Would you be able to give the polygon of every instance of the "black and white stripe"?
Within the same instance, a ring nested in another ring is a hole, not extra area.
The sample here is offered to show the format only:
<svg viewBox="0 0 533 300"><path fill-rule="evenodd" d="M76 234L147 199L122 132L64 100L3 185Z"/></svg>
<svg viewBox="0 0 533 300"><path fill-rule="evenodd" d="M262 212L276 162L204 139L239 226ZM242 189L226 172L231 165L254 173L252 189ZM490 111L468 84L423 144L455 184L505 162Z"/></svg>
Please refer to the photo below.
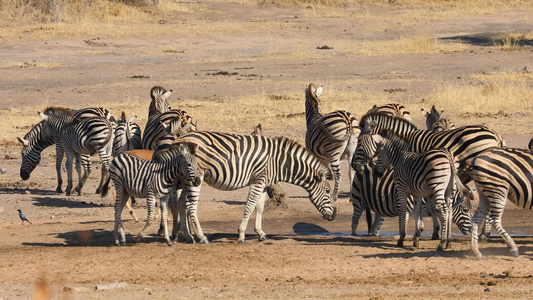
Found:
<svg viewBox="0 0 533 300"><path fill-rule="evenodd" d="M161 198L161 212L162 218L166 218L168 201L169 196L181 176L192 185L200 184L196 159L194 155L197 145L189 143L169 146L155 152L151 150L134 150L121 153L110 163L110 178L114 182L117 198L115 205L115 225L114 229L115 243L118 245L127 243L121 220L122 211L129 196L147 199L148 218L145 225L137 237L137 242L143 237L146 229L151 225L155 218L155 205L157 200ZM172 243L169 237L166 220L162 220L165 240L170 247ZM109 185L109 178L102 190L102 198L106 195ZM146 158L151 155L151 160Z"/></svg>
<svg viewBox="0 0 533 300"><path fill-rule="evenodd" d="M462 184L457 175L452 154L449 150L443 148L430 150L420 153L410 151L410 145L396 134L386 130L379 135L371 135L377 145L377 154L378 158L374 169L378 176L383 176L385 171L390 165L394 170L393 175L398 195L398 212L400 227L400 238L397 245L402 246L405 234L407 203L407 196L412 195L414 199L415 231L413 246L418 247L419 232L419 214L423 198L429 199L429 206L434 206L441 224L441 239L438 250L450 247L451 235L451 208L454 191L456 185L462 195L459 204L470 192Z"/></svg>
<svg viewBox="0 0 533 300"><path fill-rule="evenodd" d="M153 115L148 121L146 125L142 140L142 148L144 149L155 150L160 139L168 134L166 126L170 126L171 133L179 135L192 131L196 131L197 127L191 116L185 111L177 109L172 109L172 110L159 114Z"/></svg>
<svg viewBox="0 0 533 300"><path fill-rule="evenodd" d="M115 157L119 154L125 151L138 149L142 149L141 136L141 130L139 125L135 123L136 119L136 115L128 120L126 120L125 112L122 112L121 119L117 121L117 125L114 129L113 154Z"/></svg>
<svg viewBox="0 0 533 300"><path fill-rule="evenodd" d="M388 104L383 105L379 106L375 105L365 114L376 114L376 113L390 116L391 117L397 117L402 118L410 122L412 122L412 118L409 111L401 104L394 103L390 103Z"/></svg>
<svg viewBox="0 0 533 300"><path fill-rule="evenodd" d="M421 113L426 119L426 126L427 130L435 132L448 131L446 130L456 129L454 124L451 120L442 117L444 110L437 111L434 105L433 105L429 113L422 108L421 109Z"/></svg>
<svg viewBox="0 0 533 300"><path fill-rule="evenodd" d="M502 236L506 243L510 248L511 255L518 256L519 254L516 244L510 235L502 227L501 220L507 199L516 205L525 209L533 209L533 152L529 150L518 149L514 148L492 148L478 155L468 167L470 175L475 184L479 197L479 206L473 218L472 236L472 240L471 248L477 258L481 258L482 256L478 248L478 229L487 214L489 217L489 221L493 228Z"/></svg>
<svg viewBox="0 0 533 300"><path fill-rule="evenodd" d="M344 159L351 159L356 148L357 138L359 134L358 121L348 112L343 110L339 110L325 114L321 114L321 101L319 98L323 91L323 86L316 87L312 82L306 87L305 94L305 102L306 124L307 129L305 140L306 148L310 150L317 158L325 164L329 164L333 172L335 181L333 194L335 200L339 191L340 182L342 175L340 168L340 161ZM353 175L351 169L349 169L349 181L351 184Z"/></svg>
<svg viewBox="0 0 533 300"><path fill-rule="evenodd" d="M302 187L308 192L311 201L325 219L332 221L336 215L336 210L330 194L330 188L328 180L331 176L331 171L304 147L289 139L281 137L269 138L264 136L238 135L214 132L192 132L176 138L176 142L190 142L200 145L196 155L201 172L201 178L212 187L221 190L233 190L250 186L244 214L239 230L238 242L245 243L245 232L251 213L256 209L256 217L255 230L260 240L266 239L266 235L262 229L262 216L266 192L265 188L281 181L294 184ZM197 217L197 207L201 186L194 187L187 186L183 191L187 200L187 212L196 235L201 243L208 243L207 239L203 233Z"/></svg>
<svg viewBox="0 0 533 300"><path fill-rule="evenodd" d="M76 190L79 195L88 175L87 172L82 178L80 173L81 155L90 155L97 152L102 162L102 177L96 193L100 193L103 184L108 176L109 159L112 151L113 133L113 129L111 123L104 118L96 117L91 118L75 119L71 110L58 107L49 107L43 113L39 113L43 121L43 138L57 137L60 144L67 158L66 164L68 179L66 194L70 195L72 187L72 166L74 158L76 158L79 182Z"/></svg>
<svg viewBox="0 0 533 300"><path fill-rule="evenodd" d="M438 148L445 148L449 150L455 159L459 160L459 165L458 169L464 182L468 176L461 173L466 163L483 151L492 147L499 147L506 146L503 138L497 133L482 125L471 125L437 133L425 130L418 130L414 124L400 118L392 118L388 116L379 114L367 114L361 118L360 124L362 132L359 138L356 152L352 160L352 167L358 170L362 170L366 162L374 157L376 149L375 141L371 138L371 134L377 134L385 129L395 132L403 138L410 146L413 152L421 152Z"/></svg>

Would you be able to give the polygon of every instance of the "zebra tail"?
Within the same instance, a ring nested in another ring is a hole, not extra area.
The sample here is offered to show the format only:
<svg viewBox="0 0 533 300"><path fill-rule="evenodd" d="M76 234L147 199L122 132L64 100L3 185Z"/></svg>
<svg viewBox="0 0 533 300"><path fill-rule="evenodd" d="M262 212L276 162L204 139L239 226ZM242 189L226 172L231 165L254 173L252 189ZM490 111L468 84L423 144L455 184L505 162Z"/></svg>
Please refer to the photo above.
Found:
<svg viewBox="0 0 533 300"><path fill-rule="evenodd" d="M101 193L101 198L103 198L107 196L109 189L109 184L111 180L110 176L107 176L107 179L103 186Z"/></svg>
<svg viewBox="0 0 533 300"><path fill-rule="evenodd" d="M453 189L453 185L455 182L455 184L459 190L460 196L458 197L458 201L453 206L455 207L459 205L467 198L470 200L474 200L474 192L465 186L460 179L458 175L458 172L455 166L453 159L450 162L452 173L451 185Z"/></svg>

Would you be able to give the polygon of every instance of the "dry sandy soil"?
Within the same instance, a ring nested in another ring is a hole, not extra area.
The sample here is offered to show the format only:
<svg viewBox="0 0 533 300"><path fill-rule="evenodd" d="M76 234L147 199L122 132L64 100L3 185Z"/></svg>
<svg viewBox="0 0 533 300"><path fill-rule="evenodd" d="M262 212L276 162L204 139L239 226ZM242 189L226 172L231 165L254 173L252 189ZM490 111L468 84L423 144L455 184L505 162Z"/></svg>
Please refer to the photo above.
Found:
<svg viewBox="0 0 533 300"><path fill-rule="evenodd" d="M34 295L50 293L53 299L222 298L460 298L529 299L533 292L533 260L532 214L509 204L502 221L515 237L521 256L511 257L502 239L494 235L481 248L484 258L478 262L469 251L469 238L456 234L452 250L436 252L437 242L429 240L427 231L419 249L395 247L396 220L386 220L382 237L367 237L363 223L359 227L360 236L350 237L351 207L347 197L348 185L346 178L342 185L343 193L337 203L340 216L332 222L324 221L308 200L303 189L288 185L283 186L289 197L288 208L268 210L264 218L264 228L270 240L257 242L250 223L247 244L235 243L247 190L220 192L204 186L200 204L200 219L212 244L177 244L168 248L155 233L134 245L132 236L143 226L124 214L129 246L116 248L113 244L113 210L110 198L101 199L92 193L99 180L96 169L81 196L56 195L53 149L47 149L41 163L27 182L19 179L20 147L14 142L1 145L0 165L8 170L0 176L0 299L28 299ZM416 112L420 107L410 107L409 103L431 92L431 80L446 80L453 83L459 77L475 72L520 69L533 61L532 51L496 51L473 37L493 34L505 30L531 30L533 14L520 12L466 18L460 21L437 21L426 24L428 32L439 38L462 36L473 43L468 51L443 54L428 54L382 57L349 57L334 55L324 60L260 60L248 62L201 62L208 57L231 58L233 53L251 52L274 44L287 47L302 40L315 39L317 48L340 36L350 35L354 41L368 36L349 18L297 18L305 10L272 6L252 7L217 2L209 4L219 12L201 16L206 20L287 20L300 25L302 29L263 35L247 34L214 38L167 36L94 41L94 37L54 40L1 43L0 66L15 62L47 61L60 63L59 67L0 68L0 109L61 105L79 108L140 95L147 96L150 88L169 78L195 84L174 87L180 99L201 98L229 99L264 91L287 92L302 91L306 82L335 82L357 77L363 79L357 89L377 94L385 89L409 88L409 95L404 95L407 107ZM526 146L532 131L503 135L510 146ZM155 47L185 49L184 53L169 55L153 51ZM206 75L220 71L237 72L254 76L220 76ZM399 71L404 77L424 79L410 81L408 87L403 80L372 80L394 78ZM94 289L99 284L110 284L115 281L126 284L114 289ZM16 209L21 209L34 224L21 224ZM180 15L166 17L168 22L180 22ZM146 216L142 199L136 213ZM379 38L385 38L398 32L382 32ZM2 123L1 128L7 130L15 125ZM415 113L415 123L424 123ZM138 104L148 107L147 101Z"/></svg>

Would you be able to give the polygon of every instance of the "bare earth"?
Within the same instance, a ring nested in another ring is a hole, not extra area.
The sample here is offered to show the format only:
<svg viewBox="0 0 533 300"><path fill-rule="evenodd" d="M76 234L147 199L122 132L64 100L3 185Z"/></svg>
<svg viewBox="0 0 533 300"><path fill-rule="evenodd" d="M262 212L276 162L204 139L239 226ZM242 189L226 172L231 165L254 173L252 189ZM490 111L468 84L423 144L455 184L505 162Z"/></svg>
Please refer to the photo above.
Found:
<svg viewBox="0 0 533 300"><path fill-rule="evenodd" d="M204 185L199 208L201 222L212 244L204 245L179 243L170 248L155 233L156 229L138 245L132 239L144 223L135 223L126 212L124 216L130 247L113 246L113 211L111 198L102 199L93 193L99 180L99 169L94 170L82 196L68 197L54 193L56 180L53 148L47 149L39 166L27 182L19 179L20 147L14 142L1 145L0 166L8 170L0 179L0 299L26 299L47 288L54 299L299 298L458 298L529 299L533 292L533 261L532 214L508 203L503 222L504 227L512 228L521 256L511 257L502 239L497 234L480 246L485 258L479 261L471 255L469 238L457 234L451 250L436 252L437 242L429 240L430 220L426 220L426 231L420 249L396 247L397 220L386 220L383 237L367 237L365 224L360 224L357 237L349 236L352 210L348 197L348 180L344 177L341 196L337 203L339 215L333 222L325 221L310 203L303 189L289 185L282 185L289 196L288 209L267 210L263 223L270 240L257 242L251 220L246 245L236 244L237 230L243 212L247 189L223 193ZM452 83L459 77L476 72L521 69L533 61L533 51L489 51L482 45L473 44L466 52L376 57L356 57L334 56L321 60L260 60L248 62L200 62L208 57L231 58L234 52L246 53L276 45L286 48L303 40L316 39L316 47L326 45L328 41L349 34L354 41L369 38L350 18L296 19L305 9L264 6L252 8L217 2L209 4L220 12L204 15L205 20L287 20L301 25L301 31L289 30L283 34L246 34L213 38L169 36L106 40L97 45L85 42L94 38L56 40L1 43L0 66L15 62L49 61L60 63L60 67L40 68L0 68L0 109L61 105L79 108L140 95L146 99L151 86L161 85L174 89L180 99L201 98L229 99L263 91L284 92L302 91L307 82L337 82L357 77L363 79L361 85L351 87L371 93L397 88L409 88L409 95L403 95L418 124L423 125L418 113L419 107L409 106L409 101L419 100L432 91L431 80L445 80ZM430 33L438 37L472 36L532 28L533 14L516 11L490 16L468 17L461 21L433 22L425 25ZM532 135L530 130L522 133L503 134L509 146L524 147ZM231 78L206 74L234 70L256 74ZM184 54L166 55L150 50L156 47L185 49ZM424 78L406 83L400 80L372 80L392 78L399 72L410 78ZM114 289L94 289L99 284L111 284L115 281L128 284ZM176 87L164 85L167 79L195 82ZM21 224L16 209L21 209L34 224ZM140 200L137 215L145 217L144 201ZM399 32L384 32L375 38L386 38ZM180 15L166 17L168 22L179 22ZM1 129L13 128L13 124L1 123ZM150 79L131 79L144 74ZM148 100L138 104L148 108ZM86 54L101 49L98 55ZM365 112L352 112L359 117Z"/></svg>

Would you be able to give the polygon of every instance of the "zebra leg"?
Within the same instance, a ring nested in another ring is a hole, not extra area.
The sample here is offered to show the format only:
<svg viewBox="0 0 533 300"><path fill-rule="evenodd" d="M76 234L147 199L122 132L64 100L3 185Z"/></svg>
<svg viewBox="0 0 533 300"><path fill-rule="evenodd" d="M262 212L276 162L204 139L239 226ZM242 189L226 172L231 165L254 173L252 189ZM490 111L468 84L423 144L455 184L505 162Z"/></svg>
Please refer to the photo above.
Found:
<svg viewBox="0 0 533 300"><path fill-rule="evenodd" d="M62 187L63 180L62 179L62 173L61 167L64 154L64 150L59 141L56 141L56 164L57 182L56 193L61 193L63 192Z"/></svg>
<svg viewBox="0 0 533 300"><path fill-rule="evenodd" d="M237 241L239 243L245 243L245 233L250 216L255 208L257 202L263 193L264 188L260 185L256 184L251 184L250 187L248 196L244 211L244 214L240 225L238 229L239 237Z"/></svg>
<svg viewBox="0 0 533 300"><path fill-rule="evenodd" d="M489 215L488 212L482 224L482 230L480 235L479 238L482 242L487 242L491 232L491 226L489 220Z"/></svg>
<svg viewBox="0 0 533 300"><path fill-rule="evenodd" d="M398 208L399 230L399 239L397 243L398 248L399 247L403 247L403 242L405 238L406 226L407 220L406 216L407 194L402 190L398 189L398 199L396 205L397 203Z"/></svg>
<svg viewBox="0 0 533 300"><path fill-rule="evenodd" d="M336 201L338 196L339 190L340 182L342 175L340 168L340 159L338 158L330 158L330 163L331 169L334 175L334 180L335 182L333 191L332 196L333 201Z"/></svg>
<svg viewBox="0 0 533 300"><path fill-rule="evenodd" d="M442 199L439 197L435 196L435 205L438 216L441 223L441 235L440 242L438 246L437 251L443 251L445 246L447 242L447 232L448 228L447 223L447 207L444 199Z"/></svg>
<svg viewBox="0 0 533 300"><path fill-rule="evenodd" d="M478 240L478 228L486 218L489 211L489 202L487 198L484 194L479 188L476 183L476 187L478 191L479 199L479 204L477 209L472 219L471 242L471 249L474 254L476 258L481 259L483 254L479 251Z"/></svg>
<svg viewBox="0 0 533 300"><path fill-rule="evenodd" d="M155 207L156 199L154 195L150 193L147 197L146 199L147 203L147 218L145 226L142 229L139 233L135 240L137 243L141 241L145 234L146 229L150 227L155 219L154 209ZM164 218L162 214L162 219Z"/></svg>
<svg viewBox="0 0 533 300"><path fill-rule="evenodd" d="M358 226L359 220L365 207L365 206L360 199L355 199L354 200L352 192L350 196L353 207L353 211L351 227L351 233L352 237L357 235L356 231ZM370 233L370 227L369 229L369 235Z"/></svg>
<svg viewBox="0 0 533 300"><path fill-rule="evenodd" d="M126 201L126 204L125 204L129 211L130 215L134 218L135 222L139 223L139 220L134 211L132 208L132 207L128 201Z"/></svg>
<svg viewBox="0 0 533 300"><path fill-rule="evenodd" d="M75 190L80 197L81 194L81 190L84 183L84 180L81 174L81 158L80 154L76 153L75 155L76 163L76 170L78 177L78 184Z"/></svg>
<svg viewBox="0 0 533 300"><path fill-rule="evenodd" d="M501 208L498 209L492 205L489 213L490 217L489 219L490 223L495 230L500 234L505 241L508 247L510 247L510 254L515 257L518 257L519 255L518 247L510 235L506 232L501 223L501 219L503 214L503 210L505 205L506 200L506 196L498 195L496 199L490 201L491 205L495 203L501 204Z"/></svg>
<svg viewBox="0 0 533 300"><path fill-rule="evenodd" d="M169 195L167 195L161 199L161 218L163 221L163 225L164 237L169 247L173 246L173 243L169 237L168 228L167 223L168 225L168 214L167 210L169 198Z"/></svg>
<svg viewBox="0 0 533 300"><path fill-rule="evenodd" d="M82 164L84 170L83 177L79 180L78 184L75 189L75 191L79 193L81 196L81 191L90 174L91 174L91 167L90 156L88 155L82 155L80 156L81 160L81 166ZM80 173L78 170L78 175L80 178Z"/></svg>
<svg viewBox="0 0 533 300"><path fill-rule="evenodd" d="M256 214L255 227L255 231L258 235L258 240L260 241L264 241L268 239L265 233L262 229L262 214L264 209L264 205L266 194L266 192L263 192L260 196L256 205Z"/></svg>
<svg viewBox="0 0 533 300"><path fill-rule="evenodd" d="M451 231L452 217L452 207L451 202L452 204L452 199L449 199L448 203L445 205L447 206L446 211L446 222L447 226L446 237L446 248L444 249L451 249L452 235Z"/></svg>
<svg viewBox="0 0 533 300"><path fill-rule="evenodd" d="M107 178L109 175L109 155L108 150L105 146L104 148L97 149L98 154L102 163L101 170L101 178L100 183L95 193L100 194L102 190L104 184L107 180Z"/></svg>
<svg viewBox="0 0 533 300"><path fill-rule="evenodd" d="M440 227L439 222L434 203L429 204L429 198L428 200L427 207L427 211L430 216L431 216L433 224L433 230L431 240L437 240L440 238L439 235Z"/></svg>
<svg viewBox="0 0 533 300"><path fill-rule="evenodd" d="M373 236L378 236L380 232L380 229L385 219L385 217L376 213L374 223L373 223L369 234Z"/></svg>
<svg viewBox="0 0 533 300"><path fill-rule="evenodd" d="M66 151L65 150L66 160L67 176L67 180L66 195L69 196L71 195L72 188L73 184L72 171L72 167L74 155L74 153L70 150Z"/></svg>
<svg viewBox="0 0 533 300"><path fill-rule="evenodd" d="M126 245L126 239L124 229L121 221L121 217L123 208L127 202L128 197L129 195L125 192L123 188L119 186L115 186L115 202L114 206L115 214L115 223L114 230L115 244L118 246L122 245Z"/></svg>
<svg viewBox="0 0 533 300"><path fill-rule="evenodd" d="M193 229L196 237L201 244L209 244L209 240L207 238L204 234L202 229L198 218L197 211L199 195L201 188L201 184L197 186L187 186L188 191L186 197L186 205L187 215L189 220L192 224Z"/></svg>
<svg viewBox="0 0 533 300"><path fill-rule="evenodd" d="M422 198L419 198L415 197L414 200L414 210L413 212L415 220L415 232L413 236L413 247L418 248L419 248L419 240L421 235L420 226L421 212L420 214Z"/></svg>

